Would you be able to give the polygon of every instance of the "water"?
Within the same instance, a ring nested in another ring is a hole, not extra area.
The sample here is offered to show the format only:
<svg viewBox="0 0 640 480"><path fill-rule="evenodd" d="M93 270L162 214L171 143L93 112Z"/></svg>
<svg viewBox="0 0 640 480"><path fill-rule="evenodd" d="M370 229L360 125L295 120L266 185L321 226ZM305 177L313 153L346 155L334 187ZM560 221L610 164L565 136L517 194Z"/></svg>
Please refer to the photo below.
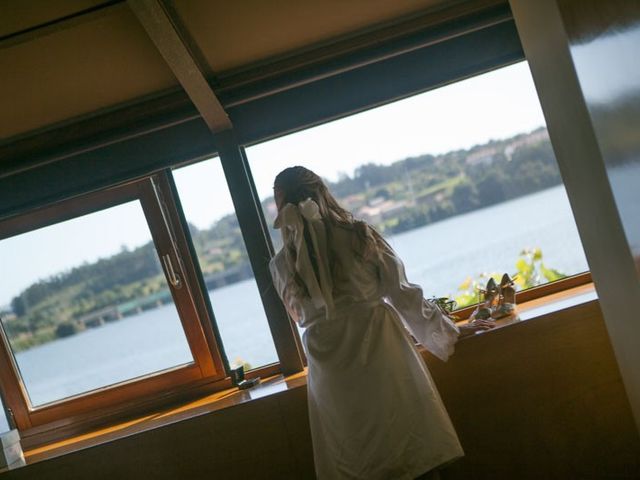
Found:
<svg viewBox="0 0 640 480"><path fill-rule="evenodd" d="M31 401L36 406L112 384L193 362L180 324L176 319L176 308L170 304L62 339L21 352L16 355L16 360L26 384ZM264 320L261 325L256 325L255 319L265 319L260 301L248 302L246 298L259 298L254 280L250 279L210 292L210 299L217 316L217 322L231 362L241 359L257 366L277 362L277 355Z"/></svg>
<svg viewBox="0 0 640 480"><path fill-rule="evenodd" d="M515 264L520 252L526 247L538 247L542 249L544 265L569 275L589 270L563 185L480 210L453 217L444 221L397 235L390 239L390 243L405 263L408 280L422 286L425 296L455 294L459 286L468 275L474 277L483 272L516 273Z"/></svg>
<svg viewBox="0 0 640 480"><path fill-rule="evenodd" d="M422 286L426 296L455 293L459 284L469 275L474 276L482 272L514 272L516 259L523 248L536 246L542 249L546 265L568 274L578 273L588 269L564 189L560 186L394 236L389 241L405 263L409 280ZM173 306L165 306L16 354L33 403L40 404L164 368L168 365L177 365L190 361L182 349L176 347L175 338L180 336ZM276 356L254 280L250 279L210 292L211 301L229 360L242 359L255 367L276 361ZM105 352L95 345L108 339L115 340L116 350ZM0 418L0 432L4 428Z"/></svg>

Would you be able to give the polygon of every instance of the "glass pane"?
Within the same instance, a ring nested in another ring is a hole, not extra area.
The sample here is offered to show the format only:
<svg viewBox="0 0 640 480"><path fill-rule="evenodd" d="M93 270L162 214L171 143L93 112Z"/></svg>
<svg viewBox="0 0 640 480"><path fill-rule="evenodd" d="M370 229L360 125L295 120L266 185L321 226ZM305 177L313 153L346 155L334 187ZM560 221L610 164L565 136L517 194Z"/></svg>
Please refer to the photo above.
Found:
<svg viewBox="0 0 640 480"><path fill-rule="evenodd" d="M477 301L476 286L486 284L488 274L518 274L519 288L525 288L587 270L587 264L550 143L527 63L523 62L422 94L249 148L247 154L266 217L273 221L276 211L272 195L273 179L280 170L293 165L304 165L322 176L340 202L356 216L373 224L385 235L405 262L409 280L422 285L426 296L450 296L463 305ZM280 244L279 233L272 229L273 241Z"/></svg>
<svg viewBox="0 0 640 480"><path fill-rule="evenodd" d="M175 170L174 176L180 198L193 240L227 356L232 366L245 365L245 369L255 368L278 361L276 353L257 286L255 281L223 171L218 159L214 158Z"/></svg>
<svg viewBox="0 0 640 480"><path fill-rule="evenodd" d="M190 350L160 264L140 203L133 201L26 233L0 241L0 263L5 274L0 280L0 305L8 304L10 313L3 321L16 361L33 405L37 406L193 361Z"/></svg>
<svg viewBox="0 0 640 480"><path fill-rule="evenodd" d="M9 427L3 403L1 397L0 400L0 434L5 432L9 430Z"/></svg>

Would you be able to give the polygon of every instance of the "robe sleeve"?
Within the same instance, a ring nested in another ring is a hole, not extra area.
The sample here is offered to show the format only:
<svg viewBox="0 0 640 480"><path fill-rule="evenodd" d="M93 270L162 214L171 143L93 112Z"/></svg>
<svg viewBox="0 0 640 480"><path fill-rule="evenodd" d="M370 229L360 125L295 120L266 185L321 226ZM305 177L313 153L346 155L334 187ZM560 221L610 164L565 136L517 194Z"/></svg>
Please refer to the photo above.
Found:
<svg viewBox="0 0 640 480"><path fill-rule="evenodd" d="M294 300L291 296L287 294L286 279L281 271L283 259L279 254L278 256L272 258L269 264L269 268L273 282L273 284L288 314L296 323L300 323L301 317L301 309L299 303L294 301Z"/></svg>
<svg viewBox="0 0 640 480"><path fill-rule="evenodd" d="M459 330L452 320L442 313L440 309L430 301L424 299L421 287L409 282L406 277L404 265L392 249L388 247L382 254L380 270L380 277L383 294L390 305L399 315L405 325L413 335L424 347L441 360L446 361L453 352L455 344L459 335Z"/></svg>

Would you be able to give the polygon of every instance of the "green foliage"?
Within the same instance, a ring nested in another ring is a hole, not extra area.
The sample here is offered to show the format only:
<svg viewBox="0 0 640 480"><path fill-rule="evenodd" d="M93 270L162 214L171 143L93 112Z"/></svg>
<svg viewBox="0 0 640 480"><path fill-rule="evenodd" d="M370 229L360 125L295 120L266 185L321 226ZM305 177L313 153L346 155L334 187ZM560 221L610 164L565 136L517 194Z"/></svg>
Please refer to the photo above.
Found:
<svg viewBox="0 0 640 480"><path fill-rule="evenodd" d="M76 323L66 321L68 322L63 322L57 325L55 329L55 336L58 338L63 338L71 336L76 334L79 330L79 329Z"/></svg>
<svg viewBox="0 0 640 480"><path fill-rule="evenodd" d="M543 255L540 248L533 248L531 249L525 249L520 252L520 257L516 263L517 275L515 279L516 284L521 289L527 289L545 283L555 281L566 276L566 275L552 268L547 268L542 261Z"/></svg>
<svg viewBox="0 0 640 480"><path fill-rule="evenodd" d="M11 346L15 353L35 346L55 340L57 338L53 328L47 328L38 331L31 335L23 335L11 340Z"/></svg>
<svg viewBox="0 0 640 480"><path fill-rule="evenodd" d="M555 269L546 267L543 262L543 253L539 247L522 250L515 264L516 274L511 276L514 280L518 290L522 290L534 287L548 282L552 282L567 276ZM480 290L485 288L488 281L492 277L498 284L501 281L502 273L483 273L474 278L470 276L459 286L458 291L454 299L459 309L482 301Z"/></svg>
<svg viewBox="0 0 640 480"><path fill-rule="evenodd" d="M476 185L472 183L469 179L466 179L454 188L451 196L451 200L455 208L455 212L463 213L477 209L480 205L480 197Z"/></svg>
<svg viewBox="0 0 640 480"><path fill-rule="evenodd" d="M475 277L468 276L458 288L458 292L454 298L455 301L458 308L463 308L478 303L482 300L480 290L485 288L490 278L492 278L499 284L502 274L496 273L482 273Z"/></svg>

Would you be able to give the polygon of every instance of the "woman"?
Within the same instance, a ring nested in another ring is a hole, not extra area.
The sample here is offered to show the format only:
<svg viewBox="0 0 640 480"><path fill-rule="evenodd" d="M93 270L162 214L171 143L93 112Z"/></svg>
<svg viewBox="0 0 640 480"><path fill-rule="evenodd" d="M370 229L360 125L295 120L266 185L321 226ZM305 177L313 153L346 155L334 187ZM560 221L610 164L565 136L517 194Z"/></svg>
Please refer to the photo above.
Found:
<svg viewBox="0 0 640 480"><path fill-rule="evenodd" d="M418 341L440 359L447 360L459 335L493 326L491 322L483 321L462 331L435 306L424 300L420 287L407 282L402 262L378 233L364 222L357 221L337 203L319 176L304 167L285 168L275 179L274 192L278 213L275 226L281 229L284 243L282 250L272 259L270 266L276 288L292 318L305 329L303 339L308 360L308 401L316 472L319 479L364 479L368 480L413 479L463 455L458 439L427 369L405 327L409 329Z"/></svg>

